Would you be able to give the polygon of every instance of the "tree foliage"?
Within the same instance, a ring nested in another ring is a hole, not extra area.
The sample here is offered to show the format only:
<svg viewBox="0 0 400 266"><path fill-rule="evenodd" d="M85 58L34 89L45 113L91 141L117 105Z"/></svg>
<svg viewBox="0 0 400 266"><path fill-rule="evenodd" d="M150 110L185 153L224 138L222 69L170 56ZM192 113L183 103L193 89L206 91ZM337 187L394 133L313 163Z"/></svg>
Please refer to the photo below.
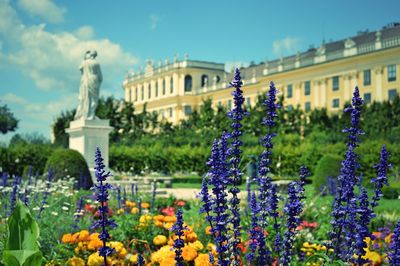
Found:
<svg viewBox="0 0 400 266"><path fill-rule="evenodd" d="M16 130L18 125L18 121L14 116L14 115L10 110L7 105L4 105L0 106L0 131L2 134L6 134L7 132L14 131Z"/></svg>

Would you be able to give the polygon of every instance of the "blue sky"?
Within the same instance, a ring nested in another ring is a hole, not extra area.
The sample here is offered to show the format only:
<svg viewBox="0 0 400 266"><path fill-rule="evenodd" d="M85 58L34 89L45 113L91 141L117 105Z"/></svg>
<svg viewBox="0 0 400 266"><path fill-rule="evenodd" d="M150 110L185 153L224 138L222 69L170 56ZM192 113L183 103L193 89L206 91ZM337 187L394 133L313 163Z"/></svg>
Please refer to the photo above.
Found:
<svg viewBox="0 0 400 266"><path fill-rule="evenodd" d="M118 98L123 96L121 85L125 75L129 70L144 66L146 59L160 60L171 59L177 53L181 59L186 52L191 59L212 61L226 63L230 66L271 59L305 50L311 45L317 46L324 40L337 40L352 36L361 30L376 30L393 21L400 21L400 1L388 0L379 2L370 0L351 1L337 0L333 1L319 0L291 1L287 0L275 1L213 1L209 0L197 1L120 1L0 0L0 104L7 104L20 121L17 133L38 132L46 137L50 137L50 126L54 118L63 110L68 110L77 106L80 74L78 68L86 49L97 49L104 76L101 92L103 96L113 95ZM0 136L0 142L7 142L14 133Z"/></svg>

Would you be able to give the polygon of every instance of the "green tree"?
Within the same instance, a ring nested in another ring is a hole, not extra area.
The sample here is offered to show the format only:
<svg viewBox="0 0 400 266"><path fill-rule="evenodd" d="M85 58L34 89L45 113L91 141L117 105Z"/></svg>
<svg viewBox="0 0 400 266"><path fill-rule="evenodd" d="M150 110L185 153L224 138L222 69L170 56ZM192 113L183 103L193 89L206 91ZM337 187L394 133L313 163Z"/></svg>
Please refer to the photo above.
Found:
<svg viewBox="0 0 400 266"><path fill-rule="evenodd" d="M10 131L14 131L16 130L18 125L18 121L14 116L14 115L9 109L6 104L2 106L0 106L0 132L3 134L5 134Z"/></svg>
<svg viewBox="0 0 400 266"><path fill-rule="evenodd" d="M55 120L52 126L54 141L55 146L60 146L66 148L68 147L69 140L69 136L66 132L65 129L69 127L70 122L74 120L76 109L71 110L63 111L62 111L60 115Z"/></svg>

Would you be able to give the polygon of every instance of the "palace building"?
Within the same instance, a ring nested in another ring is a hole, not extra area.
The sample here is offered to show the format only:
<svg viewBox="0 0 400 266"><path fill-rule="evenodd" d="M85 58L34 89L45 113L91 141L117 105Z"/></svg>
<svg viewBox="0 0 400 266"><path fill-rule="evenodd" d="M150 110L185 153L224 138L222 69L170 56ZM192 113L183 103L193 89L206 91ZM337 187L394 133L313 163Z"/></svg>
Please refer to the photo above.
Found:
<svg viewBox="0 0 400 266"><path fill-rule="evenodd" d="M392 100L400 93L400 23L392 23L379 30L372 32L364 31L346 39L321 44L318 48L311 48L306 51L293 55L240 68L242 78L244 83L243 90L247 105L255 104L258 95L267 91L270 81L274 81L278 90L284 95L284 104L287 109L299 106L306 112L314 108L325 108L330 112L340 111L345 102L350 101L354 87L359 86L361 96L367 104L376 101ZM125 94L125 100L133 103L135 107L135 112L142 112L144 107L150 112L157 112L159 117L175 124L184 118L201 105L204 99L211 98L215 107L220 104L231 108L233 104L231 94L232 88L227 87L234 73L225 71L225 64L219 63L191 60L186 56L182 61L175 57L171 63L167 60L156 65L149 59L145 68L140 70L136 73L129 73L123 83L123 87Z"/></svg>

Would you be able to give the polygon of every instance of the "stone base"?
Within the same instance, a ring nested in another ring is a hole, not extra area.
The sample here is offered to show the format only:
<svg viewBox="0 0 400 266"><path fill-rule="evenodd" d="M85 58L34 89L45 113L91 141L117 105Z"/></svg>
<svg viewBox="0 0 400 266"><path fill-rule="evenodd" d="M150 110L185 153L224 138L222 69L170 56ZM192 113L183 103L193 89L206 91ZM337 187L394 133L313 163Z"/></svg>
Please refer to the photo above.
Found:
<svg viewBox="0 0 400 266"><path fill-rule="evenodd" d="M109 160L109 134L113 128L109 126L109 120L103 120L99 119L93 120L88 120L81 119L77 120L71 121L70 126L66 131L69 135L69 148L76 150L82 154L86 161L89 167L91 174L93 182L96 183L94 171L95 161L95 153L96 147L99 147L101 151L105 166L108 168Z"/></svg>

